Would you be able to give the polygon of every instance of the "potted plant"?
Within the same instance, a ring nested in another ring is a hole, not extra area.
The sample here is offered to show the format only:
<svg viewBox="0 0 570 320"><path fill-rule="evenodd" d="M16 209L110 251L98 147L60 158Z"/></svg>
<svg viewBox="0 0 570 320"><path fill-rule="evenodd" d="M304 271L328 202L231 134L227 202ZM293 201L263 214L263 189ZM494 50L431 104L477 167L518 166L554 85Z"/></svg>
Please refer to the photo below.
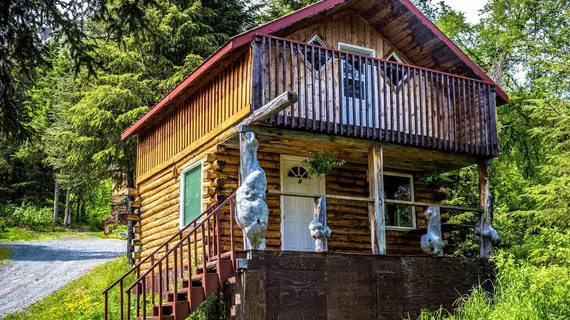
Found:
<svg viewBox="0 0 570 320"><path fill-rule="evenodd" d="M322 179L324 175L328 174L334 168L342 166L346 162L344 161L332 156L323 151L320 152L312 153L311 152L309 157L301 162L308 170L309 177L316 175L318 179ZM321 192L319 183L319 193Z"/></svg>

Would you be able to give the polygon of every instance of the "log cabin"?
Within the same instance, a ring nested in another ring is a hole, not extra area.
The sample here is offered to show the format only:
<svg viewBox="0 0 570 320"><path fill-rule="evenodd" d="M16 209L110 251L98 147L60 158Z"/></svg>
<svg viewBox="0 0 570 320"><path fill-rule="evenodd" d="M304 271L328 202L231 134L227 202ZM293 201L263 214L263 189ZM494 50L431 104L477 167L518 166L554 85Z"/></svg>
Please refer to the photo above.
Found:
<svg viewBox="0 0 570 320"><path fill-rule="evenodd" d="M499 155L496 106L509 102L507 94L408 0L324 0L233 37L122 134L123 140L135 136L138 143L136 166L136 187L129 190L131 219L136 221L135 266L105 291L105 318L184 319L217 289L223 288L229 297L232 319L393 319L417 315L421 308L448 307L476 283L492 277L492 266L486 261L499 237L493 228L488 175L490 160ZM479 167L480 205L474 209L442 205L445 193L420 179L427 174L439 173L473 165ZM447 223L452 212L470 211L481 221L473 227L482 259L450 258L456 244L450 235L461 226ZM310 174L306 159L317 153L342 160L343 164L321 175ZM109 297L114 290L119 292L119 305L109 305Z"/></svg>

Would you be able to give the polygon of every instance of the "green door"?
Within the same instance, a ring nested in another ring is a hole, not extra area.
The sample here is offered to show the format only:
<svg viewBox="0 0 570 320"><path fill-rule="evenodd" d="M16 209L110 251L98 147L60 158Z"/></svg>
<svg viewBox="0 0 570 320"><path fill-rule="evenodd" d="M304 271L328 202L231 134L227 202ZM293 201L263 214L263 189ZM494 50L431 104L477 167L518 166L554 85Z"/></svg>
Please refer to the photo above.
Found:
<svg viewBox="0 0 570 320"><path fill-rule="evenodd" d="M184 226L191 222L198 217L201 212L201 182L202 168L201 164L195 166L189 170L184 173L183 182L184 208L183 212L184 216Z"/></svg>

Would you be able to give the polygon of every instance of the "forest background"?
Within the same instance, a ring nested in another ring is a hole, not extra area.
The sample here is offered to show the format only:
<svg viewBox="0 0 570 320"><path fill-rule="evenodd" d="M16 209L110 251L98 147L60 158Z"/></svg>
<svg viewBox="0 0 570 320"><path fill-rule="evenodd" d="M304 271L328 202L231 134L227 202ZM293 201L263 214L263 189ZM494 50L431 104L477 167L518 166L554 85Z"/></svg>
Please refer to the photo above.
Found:
<svg viewBox="0 0 570 320"><path fill-rule="evenodd" d="M136 140L120 141L120 133L232 36L249 28L310 4L312 0L272 0L254 4L240 0L88 0L12 1L2 2L0 18L0 233L14 227L51 232L59 224L101 229L105 218L110 215L112 186L133 176ZM469 23L463 14L440 2L414 0L415 4L499 84L509 93L511 103L498 107L501 156L493 161L491 172L491 191L494 196L495 225L503 239L497 251L498 280L494 297L479 288L458 302L455 312L425 313L424 319L447 317L462 319L570 319L570 1L490 0L482 11L479 23ZM425 177L426 181L446 190L450 205L478 206L477 168L472 167L444 174L434 173ZM461 256L474 256L477 247L468 240L455 254ZM454 216L457 223L473 222L473 215Z"/></svg>

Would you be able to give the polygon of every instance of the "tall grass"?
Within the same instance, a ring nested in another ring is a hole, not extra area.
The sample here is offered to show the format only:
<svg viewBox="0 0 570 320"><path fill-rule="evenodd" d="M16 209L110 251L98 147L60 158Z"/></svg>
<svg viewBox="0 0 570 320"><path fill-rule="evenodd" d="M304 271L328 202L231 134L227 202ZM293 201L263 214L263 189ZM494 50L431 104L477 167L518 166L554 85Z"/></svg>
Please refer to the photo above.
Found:
<svg viewBox="0 0 570 320"><path fill-rule="evenodd" d="M496 260L499 270L496 281L495 291L493 295L486 291L480 286L474 288L470 294L456 301L456 309L451 311L441 310L437 312L425 312L421 314L420 320L439 320L443 319L456 320L484 320L488 319L503 320L570 320L570 267L563 265L536 266L526 262L515 261L513 257L506 254L498 256Z"/></svg>

